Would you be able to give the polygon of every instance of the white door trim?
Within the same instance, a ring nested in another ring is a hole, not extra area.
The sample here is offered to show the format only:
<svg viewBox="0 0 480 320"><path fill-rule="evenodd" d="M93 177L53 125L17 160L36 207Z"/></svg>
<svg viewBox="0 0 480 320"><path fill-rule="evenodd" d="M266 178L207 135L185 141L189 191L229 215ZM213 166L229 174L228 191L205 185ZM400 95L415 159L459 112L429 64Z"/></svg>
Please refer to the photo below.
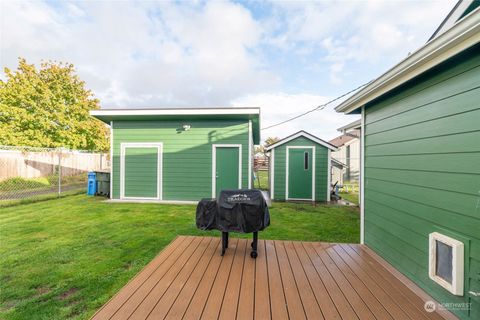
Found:
<svg viewBox="0 0 480 320"><path fill-rule="evenodd" d="M331 185L331 176L332 172L331 163L331 151L332 150L328 149L328 153L327 162L328 160L327 168L328 172L327 173L327 201L330 202L331 200L331 191L330 193Z"/></svg>
<svg viewBox="0 0 480 320"><path fill-rule="evenodd" d="M315 178L316 156L316 147L314 146L287 146L286 149L286 177L285 196L285 200L296 200L315 201ZM313 158L312 165L312 198L308 199L296 198L289 198L288 181L289 183L289 150L292 149L305 149L308 148L312 149L312 160Z"/></svg>
<svg viewBox="0 0 480 320"><path fill-rule="evenodd" d="M365 205L364 201L365 185L365 130L365 108L366 107L362 106L361 113L361 124L360 157L360 162L361 160L360 167L360 243L364 245L365 235Z"/></svg>
<svg viewBox="0 0 480 320"><path fill-rule="evenodd" d="M242 145L240 144L212 144L212 198L216 198L216 149L219 148L223 147L228 148L235 147L239 149L239 161L238 184L238 188L241 189L242 183Z"/></svg>
<svg viewBox="0 0 480 320"><path fill-rule="evenodd" d="M274 186L275 168L275 148L271 150L270 163L270 170L271 168L270 177L270 185L271 183L270 192L270 197L273 201L274 197Z"/></svg>
<svg viewBox="0 0 480 320"><path fill-rule="evenodd" d="M159 142L146 142L144 143L121 143L120 146L121 150L120 157L120 199L131 200L150 200L148 199L162 200L163 196L162 183L163 185L163 143ZM158 164L157 173L157 197L125 197L125 148L143 148L146 147L157 147L157 166Z"/></svg>
<svg viewBox="0 0 480 320"><path fill-rule="evenodd" d="M249 137L248 144L248 188L251 189L252 187L252 160L253 162L252 154L254 146L253 144L252 129L252 120L249 120L249 126L248 133Z"/></svg>

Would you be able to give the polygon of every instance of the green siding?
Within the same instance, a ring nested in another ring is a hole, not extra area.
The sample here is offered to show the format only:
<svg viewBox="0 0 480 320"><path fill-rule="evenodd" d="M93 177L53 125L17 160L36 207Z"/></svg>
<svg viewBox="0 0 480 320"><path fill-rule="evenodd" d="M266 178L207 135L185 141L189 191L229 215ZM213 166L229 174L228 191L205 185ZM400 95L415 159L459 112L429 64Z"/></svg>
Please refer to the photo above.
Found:
<svg viewBox="0 0 480 320"><path fill-rule="evenodd" d="M242 144L242 187L248 188L248 120L187 120L143 121L114 121L113 126L113 198L117 200L120 196L120 144L131 142L163 142L163 200L175 200L196 201L205 197L211 197L212 184L212 144ZM183 123L191 125L191 129L187 131L182 130Z"/></svg>
<svg viewBox="0 0 480 320"><path fill-rule="evenodd" d="M443 303L472 303L470 312L463 310L454 311L459 317L467 319L480 319L480 297L473 297L468 294L469 290L480 291L480 88L480 50L476 49L459 56L407 86L383 99L366 106L365 113L365 243L439 301ZM463 241L465 245L465 293L463 297L454 296L428 278L428 235L435 230Z"/></svg>
<svg viewBox="0 0 480 320"><path fill-rule="evenodd" d="M328 150L327 148L312 141L304 137L299 137L275 148L274 165L274 200L284 201L285 199L286 169L286 154L287 146L315 146L316 165L315 170L315 201L327 201L328 157Z"/></svg>

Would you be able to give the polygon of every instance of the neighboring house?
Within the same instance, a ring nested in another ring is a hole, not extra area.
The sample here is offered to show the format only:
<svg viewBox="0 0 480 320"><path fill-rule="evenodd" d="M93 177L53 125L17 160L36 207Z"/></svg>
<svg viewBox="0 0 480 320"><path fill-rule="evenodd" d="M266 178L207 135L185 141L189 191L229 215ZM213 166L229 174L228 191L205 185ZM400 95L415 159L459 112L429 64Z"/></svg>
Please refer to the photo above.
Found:
<svg viewBox="0 0 480 320"><path fill-rule="evenodd" d="M337 180L341 186L344 183L356 183L359 181L360 169L360 129L361 125L360 120L351 123L338 129L343 134L329 141L329 143L338 148L338 150L332 153L332 158L346 165L342 171L337 166L332 172L332 181L334 184Z"/></svg>
<svg viewBox="0 0 480 320"><path fill-rule="evenodd" d="M332 157L331 160L331 182L332 186L335 185L339 186L339 187L343 186L344 182L343 178L344 176L345 171L347 167L344 163Z"/></svg>
<svg viewBox="0 0 480 320"><path fill-rule="evenodd" d="M270 152L270 168L269 172L270 190L271 199L284 201L293 200L318 201L330 201L330 179L331 151L336 151L336 147L321 139L304 131L299 131L267 147L266 150Z"/></svg>
<svg viewBox="0 0 480 320"><path fill-rule="evenodd" d="M206 197L216 198L221 189L252 188L253 145L259 143L259 118L260 110L256 108L217 108L215 109L159 109L137 110L105 110L91 111L91 115L110 125L111 129L111 150L112 154L111 199L132 200L196 201Z"/></svg>
<svg viewBox="0 0 480 320"><path fill-rule="evenodd" d="M361 211L361 240L446 307L463 319L480 319L480 68L480 1L460 1L429 42L335 108L338 112L362 114L363 173Z"/></svg>

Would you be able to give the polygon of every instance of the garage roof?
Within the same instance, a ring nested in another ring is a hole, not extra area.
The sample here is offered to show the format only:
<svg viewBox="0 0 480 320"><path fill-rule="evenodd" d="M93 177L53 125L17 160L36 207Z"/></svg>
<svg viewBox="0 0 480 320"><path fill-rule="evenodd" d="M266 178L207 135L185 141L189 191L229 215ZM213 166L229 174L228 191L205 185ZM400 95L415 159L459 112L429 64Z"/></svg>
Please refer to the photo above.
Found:
<svg viewBox="0 0 480 320"><path fill-rule="evenodd" d="M156 109L108 109L94 110L90 111L90 115L108 124L112 121L124 120L128 121L143 120L158 120L193 119L229 119L252 120L253 144L260 144L260 108L158 108Z"/></svg>
<svg viewBox="0 0 480 320"><path fill-rule="evenodd" d="M324 146L333 151L337 151L337 148L333 145L305 131L301 130L276 142L276 143L270 145L265 148L267 151L284 144L299 137L304 137L314 142Z"/></svg>

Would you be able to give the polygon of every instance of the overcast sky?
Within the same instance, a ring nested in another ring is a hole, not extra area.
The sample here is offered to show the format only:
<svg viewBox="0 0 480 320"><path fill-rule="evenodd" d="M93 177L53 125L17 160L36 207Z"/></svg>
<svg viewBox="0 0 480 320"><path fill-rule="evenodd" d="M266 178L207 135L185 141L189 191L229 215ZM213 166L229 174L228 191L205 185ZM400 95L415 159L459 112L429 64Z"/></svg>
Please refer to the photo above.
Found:
<svg viewBox="0 0 480 320"><path fill-rule="evenodd" d="M102 108L209 107L228 106L261 107L263 127L305 111L376 77L425 43L429 37L454 5L456 1L347 1L325 2L191 1L166 2L128 1L63 2L47 1L24 2L0 0L0 63L2 67L16 68L18 57L25 57L29 63L39 63L41 59L71 62L75 65L80 76L100 100ZM336 114L331 107L285 125L261 132L263 138L274 136L282 137L301 129L306 130L327 140L338 135L335 129L358 118Z"/></svg>

